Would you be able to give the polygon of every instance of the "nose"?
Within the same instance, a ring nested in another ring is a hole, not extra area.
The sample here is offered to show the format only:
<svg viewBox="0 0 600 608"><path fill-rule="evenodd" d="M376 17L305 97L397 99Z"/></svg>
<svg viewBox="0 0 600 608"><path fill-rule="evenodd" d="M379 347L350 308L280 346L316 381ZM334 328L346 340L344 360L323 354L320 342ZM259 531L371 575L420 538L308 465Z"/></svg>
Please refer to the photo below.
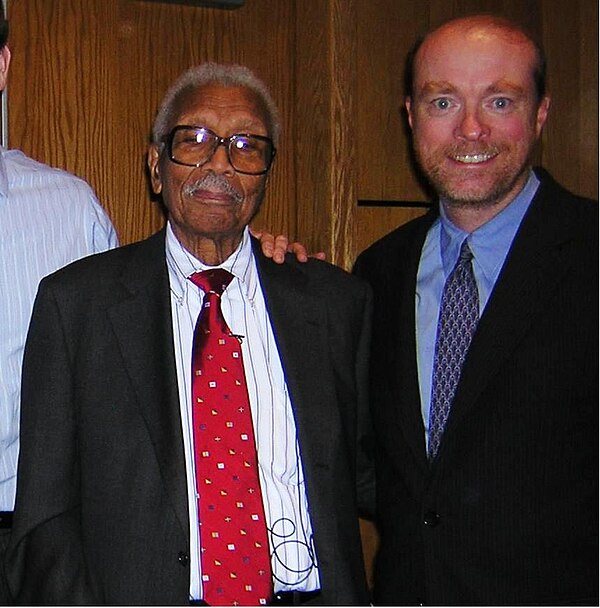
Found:
<svg viewBox="0 0 600 608"><path fill-rule="evenodd" d="M459 138L471 141L476 141L489 135L489 127L481 110L477 108L465 108L460 117L459 122L456 128L455 135Z"/></svg>
<svg viewBox="0 0 600 608"><path fill-rule="evenodd" d="M235 171L229 159L228 151L227 147L229 143L226 141L219 141L216 146L211 157L209 159L202 167L212 170L216 174L234 175Z"/></svg>

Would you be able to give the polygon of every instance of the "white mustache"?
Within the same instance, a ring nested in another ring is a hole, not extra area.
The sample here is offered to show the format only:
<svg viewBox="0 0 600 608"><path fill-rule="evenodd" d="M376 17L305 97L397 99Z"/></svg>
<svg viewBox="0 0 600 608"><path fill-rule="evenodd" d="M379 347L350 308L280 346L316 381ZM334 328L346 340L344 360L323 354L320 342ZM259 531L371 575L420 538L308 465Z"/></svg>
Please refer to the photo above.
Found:
<svg viewBox="0 0 600 608"><path fill-rule="evenodd" d="M192 196L199 190L210 190L210 191L223 193L231 197L235 203L240 203L243 199L243 194L233 187L225 177L211 173L209 173L192 183L185 185L182 192L187 196Z"/></svg>

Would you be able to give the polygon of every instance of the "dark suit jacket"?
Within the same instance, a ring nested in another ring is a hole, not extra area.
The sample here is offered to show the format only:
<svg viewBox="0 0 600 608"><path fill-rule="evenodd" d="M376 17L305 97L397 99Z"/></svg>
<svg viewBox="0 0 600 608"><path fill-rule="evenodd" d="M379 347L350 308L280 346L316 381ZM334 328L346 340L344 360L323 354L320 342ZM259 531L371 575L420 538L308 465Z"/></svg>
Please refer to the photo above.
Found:
<svg viewBox="0 0 600 608"><path fill-rule="evenodd" d="M418 383L415 334L415 294L417 270L424 238L438 212L430 213L395 230L360 255L354 272L370 281L374 290L374 321L372 343L372 412L377 438L377 503L382 542L375 573L375 602L383 604L561 604L598 602L598 204L572 196L540 169L541 186L522 223L472 341L438 457L431 467L427 463Z"/></svg>
<svg viewBox="0 0 600 608"><path fill-rule="evenodd" d="M190 578L187 492L163 231L146 241L81 260L42 281L35 305L25 354L18 494L8 567L10 585L17 602L51 604L187 604ZM359 412L365 409L371 297L369 285L330 265L313 260L302 266L289 256L284 266L263 258L254 242L260 277L280 351L296 419L322 585L318 604L364 604L368 602L358 527L355 479Z"/></svg>

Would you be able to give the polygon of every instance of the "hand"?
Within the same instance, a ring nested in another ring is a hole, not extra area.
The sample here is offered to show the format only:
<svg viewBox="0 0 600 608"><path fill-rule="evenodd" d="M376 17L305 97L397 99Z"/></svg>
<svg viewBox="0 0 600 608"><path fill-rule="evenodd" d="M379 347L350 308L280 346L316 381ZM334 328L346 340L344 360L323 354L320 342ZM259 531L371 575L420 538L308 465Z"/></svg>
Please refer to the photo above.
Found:
<svg viewBox="0 0 600 608"><path fill-rule="evenodd" d="M284 262L286 252L293 253L299 262L305 262L311 257L322 260L326 260L326 254L323 252L318 252L314 254L308 255L305 247L302 243L296 242L290 244L287 236L283 235L274 236L267 232L251 229L250 231L252 235L260 240L262 252L265 256L273 259L273 261L280 264Z"/></svg>

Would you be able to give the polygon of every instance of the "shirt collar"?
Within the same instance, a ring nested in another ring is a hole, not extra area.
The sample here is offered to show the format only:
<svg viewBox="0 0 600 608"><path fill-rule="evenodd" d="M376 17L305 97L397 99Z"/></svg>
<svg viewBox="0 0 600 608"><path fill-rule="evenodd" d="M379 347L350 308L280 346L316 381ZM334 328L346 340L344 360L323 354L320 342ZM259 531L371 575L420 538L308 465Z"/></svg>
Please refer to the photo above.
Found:
<svg viewBox="0 0 600 608"><path fill-rule="evenodd" d="M177 298L183 298L186 289L191 283L188 278L194 273L212 268L199 260L186 249L177 238L169 221L166 228L166 257L172 291ZM235 251L221 264L216 267L225 269L232 273L239 281L248 294L252 284L251 273L253 256L250 236L248 227L245 227L241 242Z"/></svg>
<svg viewBox="0 0 600 608"><path fill-rule="evenodd" d="M442 261L446 275L451 272L458 258L462 243L467 237L473 257L487 278L492 281L496 279L521 222L537 190L540 182L532 170L525 185L518 195L501 212L470 234L458 228L450 221L440 199L440 219L441 223L440 242Z"/></svg>

